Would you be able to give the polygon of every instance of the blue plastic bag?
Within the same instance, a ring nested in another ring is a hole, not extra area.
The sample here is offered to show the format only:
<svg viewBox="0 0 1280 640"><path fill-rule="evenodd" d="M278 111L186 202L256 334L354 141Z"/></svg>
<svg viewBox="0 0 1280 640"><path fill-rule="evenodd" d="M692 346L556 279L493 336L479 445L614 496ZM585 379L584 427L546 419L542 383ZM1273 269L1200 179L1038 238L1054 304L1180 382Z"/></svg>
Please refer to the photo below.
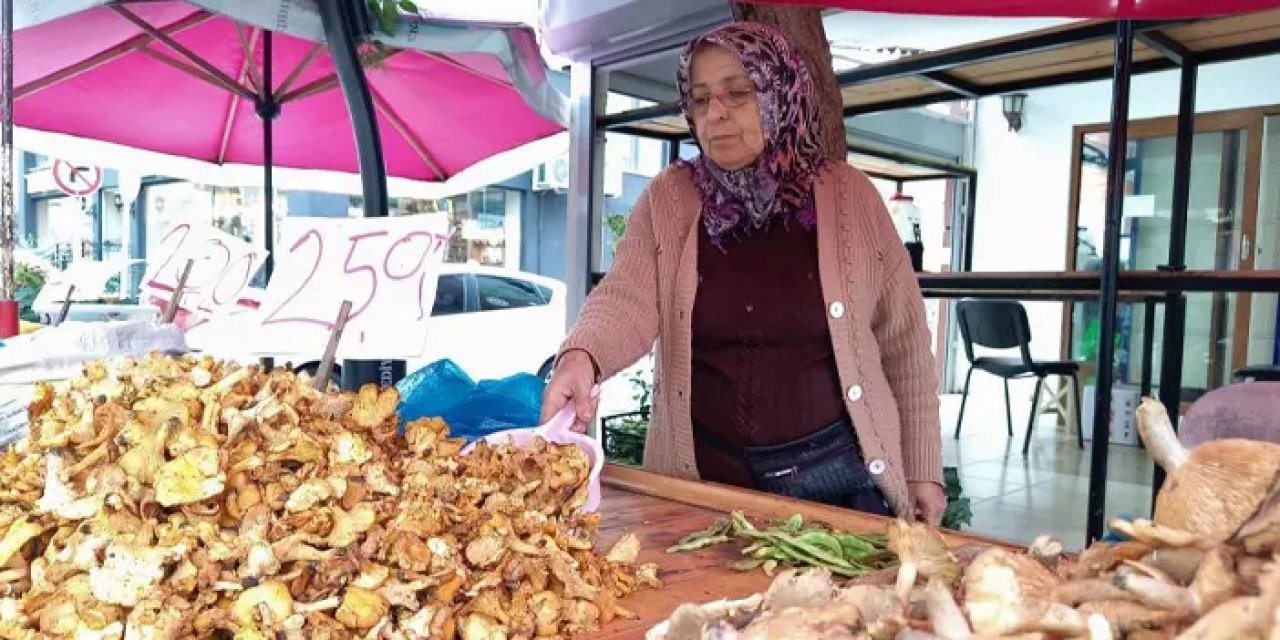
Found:
<svg viewBox="0 0 1280 640"><path fill-rule="evenodd" d="M444 359L420 369L405 377L397 386L401 396L399 411L404 423L424 417L440 417L448 423L452 436L465 438L469 442L498 431L513 428L535 426L539 424L542 395L546 384L539 377L524 373L497 380L487 380L476 382L452 360Z"/></svg>

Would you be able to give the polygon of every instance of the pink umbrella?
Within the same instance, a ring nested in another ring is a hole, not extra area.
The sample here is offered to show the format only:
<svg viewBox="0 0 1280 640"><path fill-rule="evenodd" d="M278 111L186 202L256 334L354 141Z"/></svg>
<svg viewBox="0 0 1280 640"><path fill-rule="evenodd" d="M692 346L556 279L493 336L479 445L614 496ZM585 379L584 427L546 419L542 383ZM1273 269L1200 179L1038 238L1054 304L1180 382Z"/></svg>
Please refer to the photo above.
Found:
<svg viewBox="0 0 1280 640"><path fill-rule="evenodd" d="M271 34L201 8L194 3L149 1L104 4L25 27L20 14L14 37L14 124L36 130L72 135L219 164L273 164L280 167L359 172L353 132L339 84L325 45L290 35ZM550 101L535 38L530 30L477 25L506 37L505 48L515 53L517 66L490 53L460 52L442 53L406 48L368 48L366 74L375 104L387 171L392 177L441 182L482 159L564 130L563 106ZM275 109L273 157L265 158L262 114L270 117ZM466 26L436 25L446 35ZM432 38L418 37L413 44L431 47ZM270 71L264 69L264 48L270 50ZM264 76L272 79L270 92L263 91Z"/></svg>

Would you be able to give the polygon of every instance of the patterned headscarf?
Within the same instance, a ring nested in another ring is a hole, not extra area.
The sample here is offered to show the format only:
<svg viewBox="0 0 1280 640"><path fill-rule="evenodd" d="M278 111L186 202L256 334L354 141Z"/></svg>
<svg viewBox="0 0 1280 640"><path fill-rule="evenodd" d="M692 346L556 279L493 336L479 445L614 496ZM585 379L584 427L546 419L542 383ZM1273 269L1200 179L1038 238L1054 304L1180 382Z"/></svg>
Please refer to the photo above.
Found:
<svg viewBox="0 0 1280 640"><path fill-rule="evenodd" d="M808 230L816 224L812 184L824 161L818 125L819 115L814 82L807 67L790 40L777 29L760 23L738 22L717 29L689 43L681 58L676 78L685 116L692 133L695 127L691 109L690 65L694 54L703 45L716 45L736 53L756 89L766 146L754 166L731 171L720 168L704 154L683 164L692 167L695 182L703 198L702 219L714 244L722 247L723 236L748 232L766 227L775 219L796 219Z"/></svg>

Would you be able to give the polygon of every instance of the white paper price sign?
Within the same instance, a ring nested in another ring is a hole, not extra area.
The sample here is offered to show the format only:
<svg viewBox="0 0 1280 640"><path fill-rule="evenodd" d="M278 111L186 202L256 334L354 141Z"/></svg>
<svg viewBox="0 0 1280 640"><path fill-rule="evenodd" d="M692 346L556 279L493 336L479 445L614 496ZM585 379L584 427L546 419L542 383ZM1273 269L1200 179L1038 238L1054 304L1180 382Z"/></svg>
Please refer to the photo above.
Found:
<svg viewBox="0 0 1280 640"><path fill-rule="evenodd" d="M194 262L179 307L195 314L211 315L230 308L237 303L266 258L265 251L210 225L179 223L171 227L162 237L157 255L152 258L142 286L151 293L167 296L174 291L188 261Z"/></svg>
<svg viewBox="0 0 1280 640"><path fill-rule="evenodd" d="M424 351L427 325L435 298L439 268L446 254L450 237L447 213L400 217L347 219L289 218L282 223L282 237L277 247L276 266L259 311L259 344L276 351L311 353L322 350L344 299L353 303L337 352L340 358L369 359L418 357Z"/></svg>

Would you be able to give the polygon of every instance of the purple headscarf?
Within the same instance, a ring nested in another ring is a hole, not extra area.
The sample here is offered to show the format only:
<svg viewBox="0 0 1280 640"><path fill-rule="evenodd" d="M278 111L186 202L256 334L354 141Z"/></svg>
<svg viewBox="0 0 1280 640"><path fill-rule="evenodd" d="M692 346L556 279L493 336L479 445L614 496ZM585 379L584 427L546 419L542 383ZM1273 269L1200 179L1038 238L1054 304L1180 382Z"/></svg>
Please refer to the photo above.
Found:
<svg viewBox="0 0 1280 640"><path fill-rule="evenodd" d="M760 23L738 22L717 29L689 43L681 57L676 81L691 133L695 127L689 104L691 95L690 66L694 53L703 45L718 45L736 54L755 87L766 141L762 154L753 166L733 171L721 169L705 155L683 163L693 169L695 182L703 198L702 220L713 242L720 247L725 236L766 228L774 219L796 219L808 230L816 225L812 184L824 161L818 130L819 114L814 82L807 67L789 39L777 29Z"/></svg>

